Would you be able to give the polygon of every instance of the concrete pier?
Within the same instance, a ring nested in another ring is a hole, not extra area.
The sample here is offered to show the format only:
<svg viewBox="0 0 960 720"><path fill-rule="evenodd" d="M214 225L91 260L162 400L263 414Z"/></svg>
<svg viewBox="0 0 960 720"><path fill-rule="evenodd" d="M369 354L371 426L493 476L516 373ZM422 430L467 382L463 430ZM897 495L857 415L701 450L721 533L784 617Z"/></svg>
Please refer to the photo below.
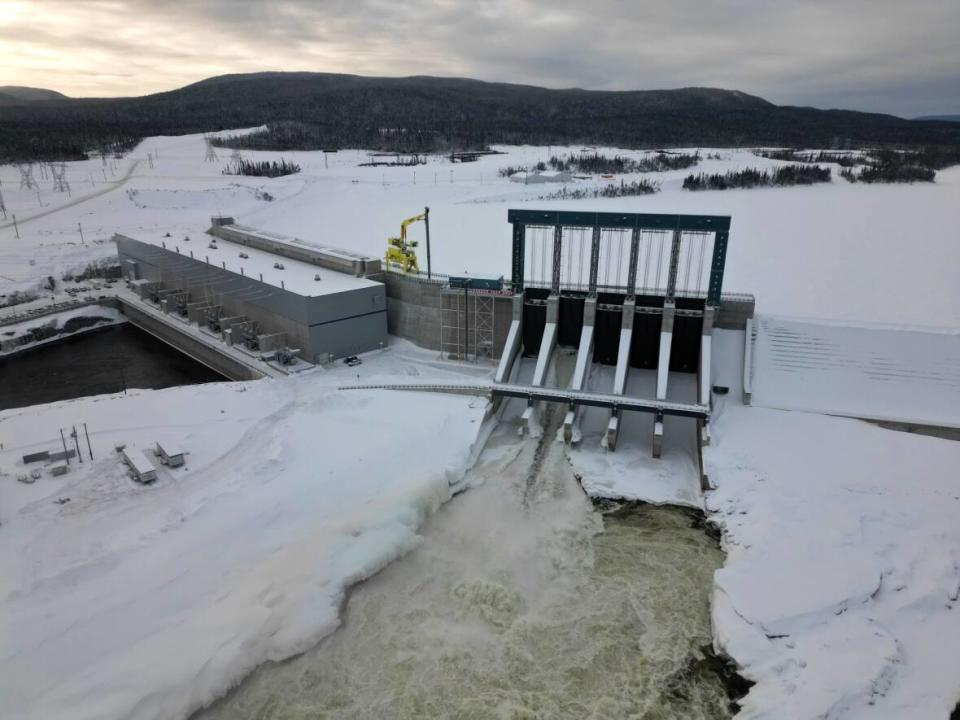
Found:
<svg viewBox="0 0 960 720"><path fill-rule="evenodd" d="M546 322L532 382L532 387L543 387L549 370L557 340L557 324L559 316L559 296L552 295L547 298L546 305ZM534 427L539 428L539 411L536 403L531 401L521 417L521 425L524 433L529 434Z"/></svg>
<svg viewBox="0 0 960 720"><path fill-rule="evenodd" d="M669 371L672 350L673 332L676 309L675 302L668 298L665 302L663 310L657 371L657 379L656 400L665 401L667 396ZM664 427L663 429L663 415L657 414L654 424L652 443L652 457L661 458Z"/></svg>
<svg viewBox="0 0 960 720"><path fill-rule="evenodd" d="M714 307L706 306L704 310L700 348L700 360L698 368L698 404L710 406L712 383L711 375L712 355L712 335L715 312ZM699 427L699 441L701 446L709 445L710 439L710 431L708 422L702 422Z"/></svg>
<svg viewBox="0 0 960 720"><path fill-rule="evenodd" d="M664 305L662 319L659 353L657 368L657 382L656 399L665 400L667 395L668 379L672 347L673 331L676 309L674 301L667 300Z"/></svg>
<svg viewBox="0 0 960 720"><path fill-rule="evenodd" d="M592 365L594 348L594 330L597 302L595 296L585 299L583 321L575 368L569 386L571 390L580 391L585 389L587 378ZM564 441L568 444L579 440L579 434L577 426L579 422L579 407L575 406L567 411L563 423L563 431Z"/></svg>
<svg viewBox="0 0 960 720"><path fill-rule="evenodd" d="M522 342L523 294L517 294L512 297L512 318L495 377L495 382L502 383L509 382Z"/></svg>
<svg viewBox="0 0 960 720"><path fill-rule="evenodd" d="M632 298L624 301L620 337L614 381L612 391L613 395L625 395L626 387L633 333L635 310L635 302ZM611 451L615 450L621 417L620 409L614 409L608 422L607 430L603 439L603 446Z"/></svg>

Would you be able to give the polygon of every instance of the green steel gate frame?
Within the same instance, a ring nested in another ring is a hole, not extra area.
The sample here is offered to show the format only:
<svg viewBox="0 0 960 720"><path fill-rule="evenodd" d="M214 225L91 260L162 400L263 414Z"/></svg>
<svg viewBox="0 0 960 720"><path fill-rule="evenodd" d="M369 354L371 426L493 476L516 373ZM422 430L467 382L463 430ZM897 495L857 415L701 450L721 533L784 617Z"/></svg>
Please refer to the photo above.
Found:
<svg viewBox="0 0 960 720"><path fill-rule="evenodd" d="M641 230L671 230L674 234L671 250L670 273L667 295L672 298L675 285L675 272L679 258L680 236L683 231L714 232L714 248L710 271L706 305L715 307L719 306L722 289L725 262L731 217L725 216L558 211L542 211L509 209L507 217L513 228L512 271L512 288L515 293L523 292L526 226L555 227L554 264L552 278L552 291L559 292L560 271L559 259L561 251L562 231L564 227L592 228L590 287L591 296L596 294L600 239L600 229L632 229L628 295L633 296L635 287L636 266Z"/></svg>

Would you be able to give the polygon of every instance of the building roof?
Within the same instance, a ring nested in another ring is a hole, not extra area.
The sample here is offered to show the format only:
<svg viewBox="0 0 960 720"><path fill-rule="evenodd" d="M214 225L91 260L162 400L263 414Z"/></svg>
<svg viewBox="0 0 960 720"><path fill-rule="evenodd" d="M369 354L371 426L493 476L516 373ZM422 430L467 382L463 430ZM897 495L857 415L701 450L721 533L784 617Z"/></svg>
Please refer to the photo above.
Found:
<svg viewBox="0 0 960 720"><path fill-rule="evenodd" d="M191 252L195 260L209 263L231 272L245 275L257 280L261 275L264 283L308 297L315 297L360 289L376 287L383 284L369 279L357 277L220 238L215 238L200 231L189 236L189 240L179 237L166 237L159 231L140 232L132 239L166 249L190 257ZM278 262L284 269L275 267Z"/></svg>

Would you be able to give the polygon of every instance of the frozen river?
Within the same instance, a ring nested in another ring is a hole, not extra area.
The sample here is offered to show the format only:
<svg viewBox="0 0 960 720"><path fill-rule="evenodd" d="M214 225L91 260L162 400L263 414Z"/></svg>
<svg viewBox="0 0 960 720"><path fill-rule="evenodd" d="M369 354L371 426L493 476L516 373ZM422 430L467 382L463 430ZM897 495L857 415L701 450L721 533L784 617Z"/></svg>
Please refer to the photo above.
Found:
<svg viewBox="0 0 960 720"><path fill-rule="evenodd" d="M423 545L350 593L341 628L316 648L292 660L262 667L217 705L196 717L205 720L307 718L552 718L729 718L730 702L715 663L702 650L711 643L709 596L713 572L722 565L722 553L694 513L670 507L631 506L603 515L583 493L558 442L519 440L508 422L495 433L471 475L475 487L447 504L423 527Z"/></svg>

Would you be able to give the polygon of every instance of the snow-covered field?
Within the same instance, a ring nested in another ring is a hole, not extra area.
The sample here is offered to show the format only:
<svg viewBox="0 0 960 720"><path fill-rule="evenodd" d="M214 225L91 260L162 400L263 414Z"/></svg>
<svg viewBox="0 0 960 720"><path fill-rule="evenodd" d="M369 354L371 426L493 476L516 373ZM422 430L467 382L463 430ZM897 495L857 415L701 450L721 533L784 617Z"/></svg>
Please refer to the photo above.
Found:
<svg viewBox="0 0 960 720"><path fill-rule="evenodd" d="M220 384L90 398L0 413L0 716L18 718L178 718L217 696L256 664L303 650L335 627L343 590L414 545L422 518L451 494L477 444L485 403L468 398L335 390L336 385L356 380L357 370L340 367L299 378ZM115 252L107 239L114 233L201 234L214 214L315 242L379 255L402 219L430 206L433 269L443 273L509 274L509 207L729 214L733 216L725 289L756 294L758 313L960 328L960 168L939 172L936 185L854 186L840 178L820 187L691 193L679 189L685 171L657 174L663 192L635 199L538 201L556 185L519 185L496 176L500 166L529 164L581 148L502 148L506 153L459 166L437 157L416 168L359 168L367 153L283 153L303 167L301 174L273 180L221 175L225 161L205 163L202 137L150 138L111 170L96 160L68 165L73 195L19 190L15 168L0 167L5 205L18 224L0 221L0 293L28 289ZM772 718L943 717L960 698L960 676L952 650L960 641L960 484L960 443L887 431L860 421L741 405L735 357L720 377L732 390L719 401L705 463L716 492L700 497L684 447L667 445L662 462L650 460L648 418L627 418L617 452L607 456L595 445L606 418L597 410L584 414L584 443L569 455L586 488L595 494L704 505L724 528L729 561L715 578L715 638L756 682L742 716ZM86 422L96 457L62 478L43 477L31 486L16 481L22 453L56 447L60 428ZM363 382L396 375L428 380L480 372L436 361L436 355L396 342L387 352L369 355L359 370ZM188 448L187 469L163 470L155 487L141 487L128 479L113 450L115 443L148 445L160 440ZM776 164L743 151L720 150L723 159L702 162L705 172ZM644 389L651 378L631 375L631 392ZM590 385L610 384L601 367ZM243 153L247 157L279 158L281 153Z"/></svg>
<svg viewBox="0 0 960 720"><path fill-rule="evenodd" d="M221 175L230 151L220 150L220 162L204 162L204 144L200 136L148 138L107 176L117 188L59 212L49 212L57 206L103 191L103 169L98 159L69 164L72 198L53 192L50 182L41 183L41 208L35 192L18 190L19 176L12 166L0 166L0 178L8 213L17 215L22 240L17 242L11 222L0 221L0 282L29 283L113 250L107 245L94 245L118 232L136 237L138 231L159 230L174 235L202 233L215 213L233 215L241 222L328 245L382 255L387 237L396 234L401 220L431 206L432 269L450 274L499 275L510 273L510 229L506 217L508 207L584 208L606 211L729 214L733 218L725 284L727 290L753 293L765 313L952 327L960 326L960 302L956 302L956 269L960 264L957 228L960 223L960 166L938 173L936 184L874 186L849 184L834 172L833 182L822 186L693 193L679 189L687 170L647 175L661 183L662 192L644 197L574 201L541 201L536 198L560 188L555 184L521 185L496 176L499 167L525 165L583 148L507 147L503 155L487 156L474 163L452 164L443 156L416 167L357 167L370 159L364 151L346 150L323 157L322 153L243 153L251 159L291 159L302 166L302 173L273 180ZM744 151L720 150L722 160L704 160L695 172L778 165ZM604 183L598 179L574 182L573 188ZM642 153L600 148L601 152L638 156ZM422 241L423 226L414 225L410 231ZM265 202L261 190L266 190L276 199ZM79 222L88 247L81 246Z"/></svg>
<svg viewBox="0 0 960 720"><path fill-rule="evenodd" d="M487 401L456 396L337 391L335 386L361 378L366 382L423 374L443 381L459 374L456 368L436 369L424 353L400 341L384 352L368 355L360 368L339 367L298 379L216 384L81 399L1 413L0 483L0 694L4 718L179 718L209 702L261 662L302 652L335 628L344 590L415 546L421 521L449 497L469 463ZM43 477L30 486L16 481L14 467L23 453L59 447L59 428L85 423L89 426L94 456L61 478ZM114 449L118 443L150 450L157 441L187 449L185 468L162 468L157 483L145 487L132 481Z"/></svg>

